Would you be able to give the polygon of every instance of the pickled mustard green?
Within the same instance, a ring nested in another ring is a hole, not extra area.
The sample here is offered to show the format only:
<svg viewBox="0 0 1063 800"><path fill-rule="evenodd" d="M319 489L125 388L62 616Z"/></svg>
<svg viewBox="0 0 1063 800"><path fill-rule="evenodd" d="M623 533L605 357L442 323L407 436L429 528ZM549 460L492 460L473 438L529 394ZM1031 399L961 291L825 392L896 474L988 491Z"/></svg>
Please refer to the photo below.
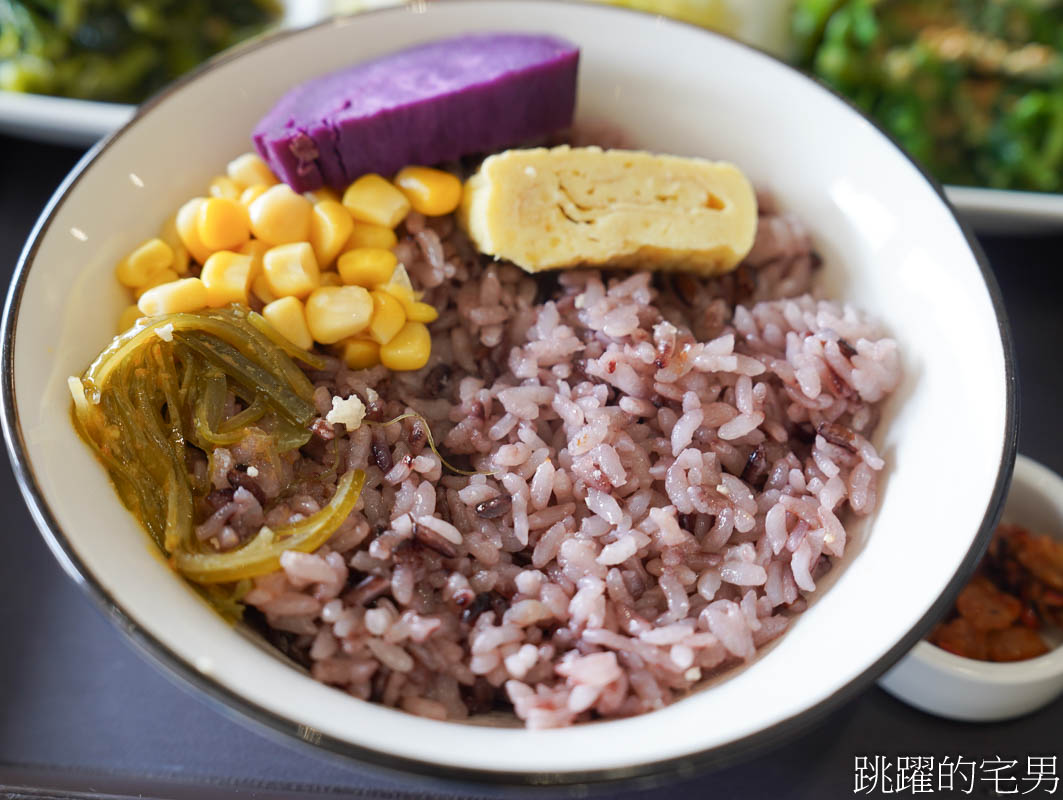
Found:
<svg viewBox="0 0 1063 800"><path fill-rule="evenodd" d="M284 550L313 551L325 542L354 509L365 477L359 469L341 475L333 499L320 511L296 523L272 529L265 527L235 549L221 552L196 539L196 505L212 488L206 475L190 468L196 449L210 460L215 447L232 445L250 436L277 455L303 446L311 437L309 426L315 415L311 383L295 361L321 369L322 359L283 340L260 315L240 306L144 318L113 340L81 376L69 378L75 426L107 470L122 501L140 521L179 573L197 584L212 586L211 599L220 599L216 584L233 584L228 600L235 602L247 587L240 582L278 570ZM243 408L225 418L226 405L234 395Z"/></svg>

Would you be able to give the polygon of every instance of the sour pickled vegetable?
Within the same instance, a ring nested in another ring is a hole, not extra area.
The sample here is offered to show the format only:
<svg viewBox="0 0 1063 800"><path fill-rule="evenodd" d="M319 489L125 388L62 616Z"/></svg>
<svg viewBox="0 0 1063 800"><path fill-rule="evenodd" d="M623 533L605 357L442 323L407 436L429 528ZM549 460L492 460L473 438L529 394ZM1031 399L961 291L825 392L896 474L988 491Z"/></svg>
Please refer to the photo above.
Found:
<svg viewBox="0 0 1063 800"><path fill-rule="evenodd" d="M290 549L309 551L318 548L351 513L364 477L360 471L346 472L338 482L332 501L317 513L297 523L272 529L263 526L257 535L234 547L220 548L215 543L198 541L195 530L204 499L213 489L206 473L189 465L211 458L216 447L252 441L255 451L276 458L309 442L309 425L315 415L311 384L295 360L320 369L320 358L293 345L259 315L239 306L143 318L109 345L81 376L69 378L76 427L107 469L124 504L135 514L178 571L199 584L226 584L276 571L281 552Z"/></svg>
<svg viewBox="0 0 1063 800"><path fill-rule="evenodd" d="M310 552L321 546L352 511L358 499L365 477L361 470L346 472L340 480L332 501L322 510L300 522L274 530L264 526L255 537L237 551L230 553L197 553L184 550L175 555L174 564L184 576L203 585L237 581L270 573L280 569L280 555L287 550Z"/></svg>

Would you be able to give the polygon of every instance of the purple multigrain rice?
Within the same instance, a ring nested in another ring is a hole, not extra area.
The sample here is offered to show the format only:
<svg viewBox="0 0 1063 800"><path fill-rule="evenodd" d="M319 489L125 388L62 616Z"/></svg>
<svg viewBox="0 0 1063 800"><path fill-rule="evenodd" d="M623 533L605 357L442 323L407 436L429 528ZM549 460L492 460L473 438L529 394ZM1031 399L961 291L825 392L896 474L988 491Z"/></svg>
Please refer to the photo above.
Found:
<svg viewBox="0 0 1063 800"><path fill-rule="evenodd" d="M493 519L504 515L510 510L512 503L512 499L506 495L499 495L495 497L476 504L475 509L478 516L484 519Z"/></svg>
<svg viewBox="0 0 1063 800"><path fill-rule="evenodd" d="M431 718L459 720L506 704L531 728L646 712L676 700L709 676L753 657L757 649L783 633L847 541L844 519L873 510L882 461L871 444L879 403L900 381L895 342L852 308L809 296L816 257L803 225L763 197L757 241L745 265L721 278L582 270L535 278L506 263L483 261L450 219L410 215L396 252L441 317L432 325L433 351L427 367L414 373L346 369L336 358L311 376L319 415L329 411L333 396L359 395L377 424L412 412L422 416L448 460L478 474L463 476L444 469L420 418L346 431L315 419L313 432L337 450L311 446L281 463L264 463L253 442L215 451L210 478L219 491L200 535L245 537L257 504L276 497L289 475L302 480L299 494L274 503L264 522L277 526L306 516L327 502L335 487L333 459L367 472L357 510L317 553L285 553L279 572L258 579L244 600L264 615L274 641L319 679L355 695ZM249 465L256 469L255 491L240 477Z"/></svg>

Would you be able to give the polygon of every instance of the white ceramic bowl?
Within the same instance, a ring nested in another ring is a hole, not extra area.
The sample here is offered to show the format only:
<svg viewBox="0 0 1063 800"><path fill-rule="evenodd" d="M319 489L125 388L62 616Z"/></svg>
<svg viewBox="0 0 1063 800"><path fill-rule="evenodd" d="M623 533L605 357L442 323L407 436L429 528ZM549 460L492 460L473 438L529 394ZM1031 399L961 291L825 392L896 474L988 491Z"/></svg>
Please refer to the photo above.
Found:
<svg viewBox="0 0 1063 800"><path fill-rule="evenodd" d="M691 769L738 756L793 732L855 695L912 646L944 609L980 557L993 526L1015 455L1014 372L1001 305L991 274L940 192L886 137L842 100L786 66L746 46L686 25L610 7L556 2L456 0L367 14L279 37L216 61L145 106L134 121L88 154L51 200L25 248L4 313L3 371L4 431L25 498L58 560L143 650L237 716L341 754L415 771L517 781L572 781ZM754 664L670 707L634 718L539 732L436 722L357 700L298 673L266 646L221 621L159 558L70 424L66 376L79 373L109 339L125 299L111 272L118 257L154 231L182 200L199 192L230 157L248 149L251 127L287 88L303 79L425 39L478 30L544 31L572 38L583 47L577 118L618 124L639 144L663 152L731 159L809 223L824 261L823 290L852 301L880 318L901 343L906 379L885 408L877 444L888 465L871 524L854 529L845 559L825 578L810 610Z"/></svg>
<svg viewBox="0 0 1063 800"><path fill-rule="evenodd" d="M994 663L959 657L925 641L920 641L900 662L882 677L880 685L896 697L924 711L958 720L987 721L1007 719L1031 712L1051 702L1063 692L1063 645L1037 658L1013 663ZM1022 525L1032 531L1063 539L1063 477L1021 454L1017 460L1002 519L1006 522Z"/></svg>

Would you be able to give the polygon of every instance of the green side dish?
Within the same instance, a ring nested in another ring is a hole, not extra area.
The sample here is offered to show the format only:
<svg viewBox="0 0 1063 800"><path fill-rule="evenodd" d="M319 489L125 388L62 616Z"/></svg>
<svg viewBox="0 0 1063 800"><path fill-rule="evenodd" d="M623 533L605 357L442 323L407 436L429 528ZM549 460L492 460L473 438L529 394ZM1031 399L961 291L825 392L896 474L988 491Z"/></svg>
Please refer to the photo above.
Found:
<svg viewBox="0 0 1063 800"><path fill-rule="evenodd" d="M281 14L276 0L0 0L0 90L46 94L101 101L137 103L211 56L262 31Z"/></svg>
<svg viewBox="0 0 1063 800"><path fill-rule="evenodd" d="M307 443L311 435L308 425L315 415L312 384L294 361L321 368L321 357L298 349L282 338L263 317L242 306L144 318L110 344L80 378L69 378L75 426L108 471L122 501L144 525L176 570L193 582L206 587L207 596L231 617L239 614L239 598L249 585L242 581L279 570L281 554L287 550L310 552L321 546L349 516L361 492L365 474L360 470L349 470L339 477L331 502L301 521L274 528L263 526L256 536L235 549L218 552L196 538L195 521L209 514L213 451L216 446L239 442L255 450L260 461L277 465L277 475L287 474L281 459ZM243 411L225 414L231 396L241 400ZM314 481L329 477L338 465L338 453L331 469L313 476ZM286 489L298 491L297 481Z"/></svg>
<svg viewBox="0 0 1063 800"><path fill-rule="evenodd" d="M1049 192L1063 190L1063 1L1050 0L796 0L792 20L796 62L848 97L875 119L941 181L953 184Z"/></svg>

